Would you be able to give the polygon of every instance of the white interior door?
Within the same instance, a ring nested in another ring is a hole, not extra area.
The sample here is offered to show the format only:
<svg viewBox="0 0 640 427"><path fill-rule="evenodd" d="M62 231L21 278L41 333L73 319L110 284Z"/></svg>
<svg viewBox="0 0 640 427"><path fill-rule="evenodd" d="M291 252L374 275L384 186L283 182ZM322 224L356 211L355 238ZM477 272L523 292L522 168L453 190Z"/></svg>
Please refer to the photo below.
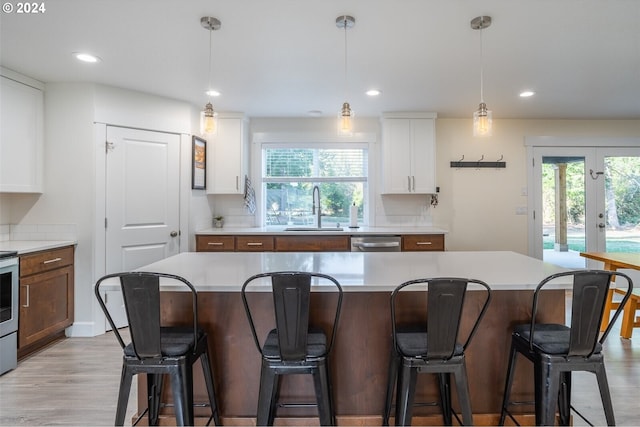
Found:
<svg viewBox="0 0 640 427"><path fill-rule="evenodd" d="M179 253L179 174L180 136L175 134L107 126L106 178L105 259L106 273L129 271L164 258ZM103 297L117 327L128 326L121 291L106 291ZM110 325L106 324L106 330L110 330Z"/></svg>
<svg viewBox="0 0 640 427"><path fill-rule="evenodd" d="M128 271L178 253L179 249L179 171L180 135L109 126L107 126L106 184L106 273Z"/></svg>

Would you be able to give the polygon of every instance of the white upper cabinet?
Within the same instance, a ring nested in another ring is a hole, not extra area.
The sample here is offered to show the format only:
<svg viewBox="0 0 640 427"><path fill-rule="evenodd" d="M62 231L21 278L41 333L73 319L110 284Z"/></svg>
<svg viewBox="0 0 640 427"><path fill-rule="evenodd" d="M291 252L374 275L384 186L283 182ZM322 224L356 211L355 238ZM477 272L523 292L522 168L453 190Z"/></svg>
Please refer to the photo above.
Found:
<svg viewBox="0 0 640 427"><path fill-rule="evenodd" d="M8 70L2 69L0 81L0 192L33 193L42 193L43 169L43 85Z"/></svg>
<svg viewBox="0 0 640 427"><path fill-rule="evenodd" d="M436 114L430 113L390 113L382 116L383 143L383 194L436 194L435 171L435 124Z"/></svg>
<svg viewBox="0 0 640 427"><path fill-rule="evenodd" d="M208 194L244 194L244 177L247 172L248 156L246 121L243 115L221 114L217 119L217 133L207 141L207 153L206 188Z"/></svg>

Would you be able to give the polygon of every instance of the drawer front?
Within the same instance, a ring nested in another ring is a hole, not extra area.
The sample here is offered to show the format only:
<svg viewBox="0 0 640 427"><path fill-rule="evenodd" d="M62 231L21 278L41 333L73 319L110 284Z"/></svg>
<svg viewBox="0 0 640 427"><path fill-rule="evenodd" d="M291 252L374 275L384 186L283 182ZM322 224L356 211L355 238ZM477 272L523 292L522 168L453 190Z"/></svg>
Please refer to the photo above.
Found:
<svg viewBox="0 0 640 427"><path fill-rule="evenodd" d="M402 251L444 251L444 234L430 234L426 235L402 235Z"/></svg>
<svg viewBox="0 0 640 427"><path fill-rule="evenodd" d="M315 237L303 236L282 236L276 237L276 251L350 251L350 240L349 236L319 236Z"/></svg>
<svg viewBox="0 0 640 427"><path fill-rule="evenodd" d="M20 256L20 277L48 271L74 264L74 246L69 246L67 247Z"/></svg>
<svg viewBox="0 0 640 427"><path fill-rule="evenodd" d="M271 236L237 236L235 239L236 247L236 251L243 252L253 252L274 251L274 238Z"/></svg>
<svg viewBox="0 0 640 427"><path fill-rule="evenodd" d="M212 236L208 235L204 236L196 236L196 251L199 252L230 251L235 251L235 241L233 236Z"/></svg>

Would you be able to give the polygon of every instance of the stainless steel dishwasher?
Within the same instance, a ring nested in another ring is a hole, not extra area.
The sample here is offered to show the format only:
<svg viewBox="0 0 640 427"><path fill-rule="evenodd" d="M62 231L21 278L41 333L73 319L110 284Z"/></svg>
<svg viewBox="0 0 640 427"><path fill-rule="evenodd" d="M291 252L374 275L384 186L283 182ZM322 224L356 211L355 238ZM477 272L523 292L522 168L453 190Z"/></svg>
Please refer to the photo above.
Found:
<svg viewBox="0 0 640 427"><path fill-rule="evenodd" d="M401 251L401 236L395 235L378 235L374 236L351 236L351 252L394 252Z"/></svg>

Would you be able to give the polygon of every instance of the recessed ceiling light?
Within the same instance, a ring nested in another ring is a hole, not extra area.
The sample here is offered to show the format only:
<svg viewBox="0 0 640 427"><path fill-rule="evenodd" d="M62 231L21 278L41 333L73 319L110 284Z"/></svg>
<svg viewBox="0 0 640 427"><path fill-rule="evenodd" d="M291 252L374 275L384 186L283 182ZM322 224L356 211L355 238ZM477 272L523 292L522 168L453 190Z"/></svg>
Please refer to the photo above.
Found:
<svg viewBox="0 0 640 427"><path fill-rule="evenodd" d="M86 53L78 52L74 52L73 54L76 58L77 59L83 62L91 63L95 63L100 61L100 58L96 56Z"/></svg>
<svg viewBox="0 0 640 427"><path fill-rule="evenodd" d="M221 95L221 93L216 90L208 90L207 92L206 90L206 95L213 97L217 97Z"/></svg>
<svg viewBox="0 0 640 427"><path fill-rule="evenodd" d="M371 89L366 91L366 95L371 96L377 96L381 94L381 91L377 89Z"/></svg>
<svg viewBox="0 0 640 427"><path fill-rule="evenodd" d="M535 92L533 91L527 90L520 93L519 96L523 98L531 97L531 96L535 95Z"/></svg>

